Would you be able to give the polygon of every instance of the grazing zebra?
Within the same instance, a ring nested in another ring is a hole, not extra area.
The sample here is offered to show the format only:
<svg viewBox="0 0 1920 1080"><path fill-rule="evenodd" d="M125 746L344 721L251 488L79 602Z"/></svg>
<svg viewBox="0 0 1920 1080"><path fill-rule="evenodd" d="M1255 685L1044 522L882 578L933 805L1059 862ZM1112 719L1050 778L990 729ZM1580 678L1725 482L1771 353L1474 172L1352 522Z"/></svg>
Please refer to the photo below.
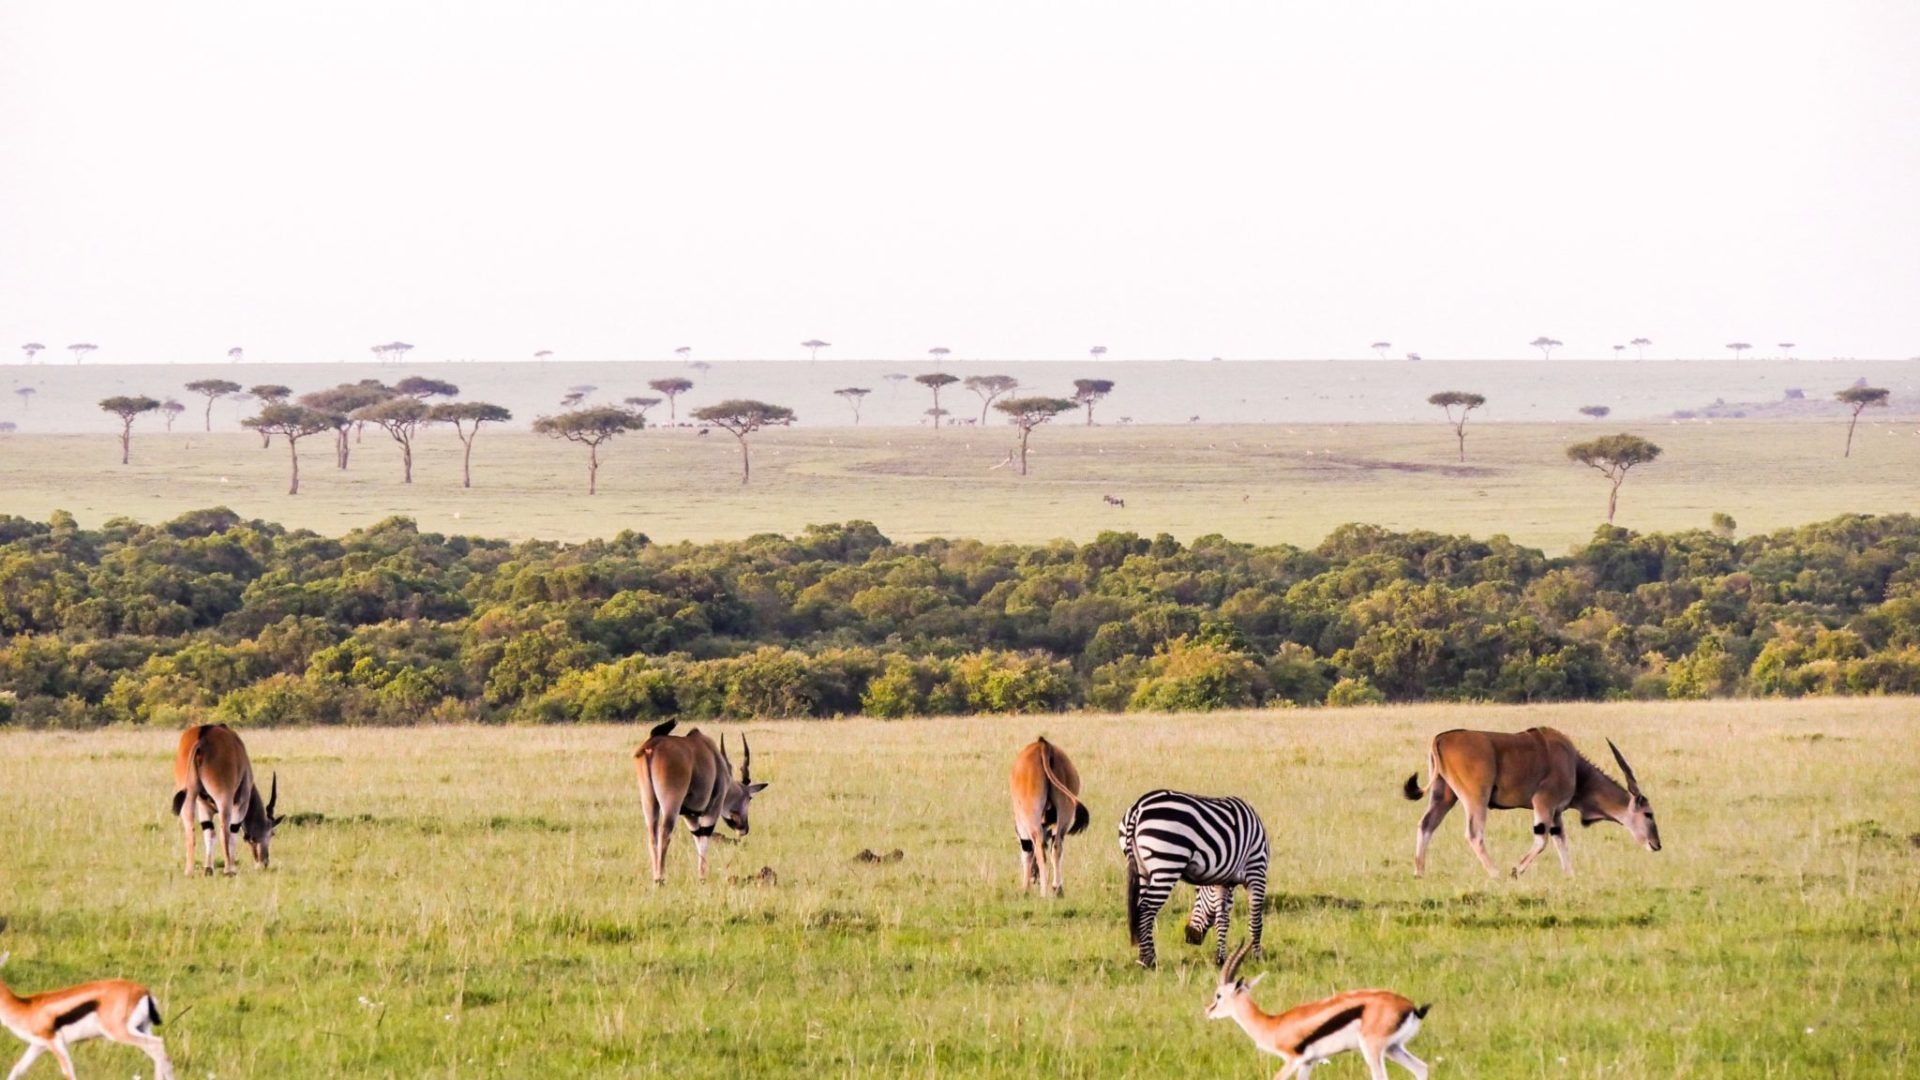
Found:
<svg viewBox="0 0 1920 1080"><path fill-rule="evenodd" d="M1215 964L1224 964L1233 886L1242 885L1248 890L1253 952L1260 952L1270 842L1260 818L1246 802L1237 798L1211 798L1158 789L1137 799L1119 826L1119 840L1127 865L1129 942L1138 948L1138 962L1149 970L1155 966L1154 921L1178 880L1195 884L1198 890L1185 933L1189 944L1201 944L1210 926L1217 930Z"/></svg>

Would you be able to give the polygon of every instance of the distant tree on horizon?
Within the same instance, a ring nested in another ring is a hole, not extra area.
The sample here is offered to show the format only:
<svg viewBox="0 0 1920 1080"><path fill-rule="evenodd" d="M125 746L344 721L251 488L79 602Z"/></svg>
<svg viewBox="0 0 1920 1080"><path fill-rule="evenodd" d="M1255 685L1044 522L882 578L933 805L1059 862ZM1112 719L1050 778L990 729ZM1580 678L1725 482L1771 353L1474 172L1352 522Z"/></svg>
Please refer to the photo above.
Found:
<svg viewBox="0 0 1920 1080"><path fill-rule="evenodd" d="M1644 337L1636 337L1629 342L1637 351L1637 359L1644 360L1645 349L1652 344L1652 341Z"/></svg>
<svg viewBox="0 0 1920 1080"><path fill-rule="evenodd" d="M1539 348L1543 354L1543 359L1551 360L1551 351L1564 343L1545 334L1537 337L1529 343L1532 347Z"/></svg>
<svg viewBox="0 0 1920 1080"><path fill-rule="evenodd" d="M1798 346L1794 343L1777 343L1776 347L1782 350L1783 359L1791 359L1791 351Z"/></svg>
<svg viewBox="0 0 1920 1080"><path fill-rule="evenodd" d="M30 365L36 362L37 354L45 349L44 343L30 342L21 346L22 349L26 356L26 362Z"/></svg>
<svg viewBox="0 0 1920 1080"><path fill-rule="evenodd" d="M197 380L186 383L184 388L206 397L206 403L204 412L205 430L211 432L211 409L215 401L219 398L240 392L242 388L240 383L218 378Z"/></svg>
<svg viewBox="0 0 1920 1080"><path fill-rule="evenodd" d="M1607 522L1613 523L1617 504L1618 491L1632 468L1655 461L1663 453L1661 448L1642 437L1621 433L1571 445L1565 450L1569 459L1588 466L1602 473L1610 482Z"/></svg>
<svg viewBox="0 0 1920 1080"><path fill-rule="evenodd" d="M162 403L156 399L145 395L127 396L123 395L104 398L99 403L99 407L104 411L119 417L124 425L120 438L122 453L121 464L129 465L131 428L138 416L159 409Z"/></svg>
<svg viewBox="0 0 1920 1080"><path fill-rule="evenodd" d="M1464 462L1464 443L1468 418L1471 412L1485 404L1486 398L1481 394L1459 391L1446 391L1431 395L1428 399L1429 404L1442 407L1449 423L1455 431L1458 442L1458 460ZM1460 410L1457 419L1454 413L1455 407Z"/></svg>
<svg viewBox="0 0 1920 1080"><path fill-rule="evenodd" d="M177 400L170 397L161 402L160 411L164 414L166 431L170 433L173 429L173 425L178 416L186 410L186 406Z"/></svg>
<svg viewBox="0 0 1920 1080"><path fill-rule="evenodd" d="M349 435L355 424L352 414L361 409L392 397L395 391L376 380L361 380L360 382L340 384L333 388L309 392L299 397L299 404L329 417L336 434L336 467L345 471L349 466L351 447Z"/></svg>
<svg viewBox="0 0 1920 1080"><path fill-rule="evenodd" d="M463 488L472 488L470 463L474 439L483 423L510 421L513 415L506 408L486 402L453 402L432 405L430 416L433 421L452 424L463 445Z"/></svg>
<svg viewBox="0 0 1920 1080"><path fill-rule="evenodd" d="M691 346L682 346L673 350L683 363L689 362L693 351Z"/></svg>
<svg viewBox="0 0 1920 1080"><path fill-rule="evenodd" d="M1619 359L1626 348L1626 346L1622 344L1616 344L1611 347L1617 360Z"/></svg>
<svg viewBox="0 0 1920 1080"><path fill-rule="evenodd" d="M21 398L22 407L23 411L30 411L30 402L32 397L37 391L34 387L28 386L22 386L16 388L14 392Z"/></svg>
<svg viewBox="0 0 1920 1080"><path fill-rule="evenodd" d="M748 437L761 429L771 426L788 426L797 418L791 409L751 399L730 399L720 403L700 408L692 414L695 420L726 430L736 438L742 457L742 485L748 484L750 477L750 452Z"/></svg>
<svg viewBox="0 0 1920 1080"><path fill-rule="evenodd" d="M1378 356L1383 360L1387 349L1391 348L1391 342L1383 341L1376 341L1369 346L1375 350Z"/></svg>
<svg viewBox="0 0 1920 1080"><path fill-rule="evenodd" d="M367 405L355 410L352 417L358 422L371 423L386 431L401 449L403 468L403 484L412 484L413 444L421 429L432 422L430 406L418 398L403 393L379 402Z"/></svg>
<svg viewBox="0 0 1920 1080"><path fill-rule="evenodd" d="M228 349L226 354L230 362L238 363L243 361L244 357L244 348L236 346Z"/></svg>
<svg viewBox="0 0 1920 1080"><path fill-rule="evenodd" d="M1597 420L1603 419L1610 415L1611 410L1609 406L1603 405L1588 405L1582 407L1578 410L1581 414Z"/></svg>
<svg viewBox="0 0 1920 1080"><path fill-rule="evenodd" d="M1750 343L1742 342L1733 342L1725 345L1726 349L1733 351L1737 361L1742 353L1752 347Z"/></svg>
<svg viewBox="0 0 1920 1080"><path fill-rule="evenodd" d="M260 384L249 388L247 394L266 405L284 404L292 395L292 388L279 384ZM262 448L270 447L271 437L269 433L261 431Z"/></svg>
<svg viewBox="0 0 1920 1080"><path fill-rule="evenodd" d="M1859 416L1864 409L1871 406L1885 406L1890 396L1889 389L1860 385L1856 385L1836 392L1835 399L1852 408L1844 456L1850 458L1851 445Z"/></svg>
<svg viewBox="0 0 1920 1080"><path fill-rule="evenodd" d="M916 376L915 381L931 390L934 410L941 410L940 393L943 388L960 381L957 377L950 374L937 372ZM940 428L939 417L946 415L943 410L935 420L936 431Z"/></svg>
<svg viewBox="0 0 1920 1080"><path fill-rule="evenodd" d="M413 345L402 341L396 340L385 344L373 346L371 350L383 363L399 363L407 353L414 349Z"/></svg>
<svg viewBox="0 0 1920 1080"><path fill-rule="evenodd" d="M930 348L929 352L936 366L944 362L951 352L949 348L943 346Z"/></svg>
<svg viewBox="0 0 1920 1080"><path fill-rule="evenodd" d="M834 391L835 396L839 396L849 404L852 410L856 426L860 424L862 400L872 391L868 388L852 387L845 387Z"/></svg>
<svg viewBox="0 0 1920 1080"><path fill-rule="evenodd" d="M298 495L300 478L297 444L302 437L330 430L338 430L340 417L303 405L278 403L266 405L258 415L242 420L243 426L260 431L266 440L277 434L285 438L290 449L291 471L289 495Z"/></svg>
<svg viewBox="0 0 1920 1080"><path fill-rule="evenodd" d="M539 362L546 362L554 355L553 351L549 349L541 349L536 351L532 354L534 359Z"/></svg>
<svg viewBox="0 0 1920 1080"><path fill-rule="evenodd" d="M452 398L459 394L459 387L451 382L420 376L408 376L398 381L392 388L394 392L424 402L433 397Z"/></svg>
<svg viewBox="0 0 1920 1080"><path fill-rule="evenodd" d="M647 386L665 397L670 407L670 422L677 422L677 397L692 388L694 384L691 380L677 377L651 380Z"/></svg>
<svg viewBox="0 0 1920 1080"><path fill-rule="evenodd" d="M1090 357L1096 361L1101 360L1108 352L1108 348L1103 345L1094 345L1089 350Z"/></svg>
<svg viewBox="0 0 1920 1080"><path fill-rule="evenodd" d="M1019 475L1024 476L1028 473L1028 451L1030 435L1033 429L1058 415L1078 409L1078 402L1069 399L1041 396L1006 398L993 407L1009 416L1009 420L1019 431L1018 458Z"/></svg>
<svg viewBox="0 0 1920 1080"><path fill-rule="evenodd" d="M97 345L90 343L74 343L67 347L74 358L76 365L83 363L85 356L98 349Z"/></svg>
<svg viewBox="0 0 1920 1080"><path fill-rule="evenodd" d="M818 349L830 347L830 343L817 339L810 339L801 343L801 347L809 349L810 354L809 358L811 362L817 360Z"/></svg>
<svg viewBox="0 0 1920 1080"><path fill-rule="evenodd" d="M532 428L535 433L578 443L587 447L589 452L589 496L597 494L598 450L601 445L622 433L645 428L645 419L625 409L612 406L600 406L536 418Z"/></svg>
<svg viewBox="0 0 1920 1080"><path fill-rule="evenodd" d="M985 426L988 416L988 410L996 399L1018 388L1019 382L1015 377L1004 375L968 376L963 382L964 387L980 396L983 402L979 424Z"/></svg>
<svg viewBox="0 0 1920 1080"><path fill-rule="evenodd" d="M1072 400L1085 408L1086 426L1093 426L1094 406L1111 392L1115 385L1113 380L1082 378L1074 380L1075 391Z"/></svg>
<svg viewBox="0 0 1920 1080"><path fill-rule="evenodd" d="M649 410L661 403L663 399L659 397L643 396L632 396L623 399L623 404L644 420Z"/></svg>

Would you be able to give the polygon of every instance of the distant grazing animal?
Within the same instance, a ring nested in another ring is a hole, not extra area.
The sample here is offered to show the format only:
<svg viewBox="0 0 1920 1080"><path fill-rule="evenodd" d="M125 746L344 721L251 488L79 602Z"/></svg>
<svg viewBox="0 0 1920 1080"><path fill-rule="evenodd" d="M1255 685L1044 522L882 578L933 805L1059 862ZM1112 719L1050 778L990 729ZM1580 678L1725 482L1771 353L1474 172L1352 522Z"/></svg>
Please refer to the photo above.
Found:
<svg viewBox="0 0 1920 1080"><path fill-rule="evenodd" d="M1124 508L1126 504L1124 499L1105 493L1102 497L1104 502L1109 505L1118 508Z"/></svg>
<svg viewBox="0 0 1920 1080"><path fill-rule="evenodd" d="M1550 835L1565 873L1573 871L1560 815L1568 809L1579 810L1582 827L1607 819L1625 825L1635 840L1656 853L1662 848L1651 805L1639 788L1635 774L1611 739L1607 742L1628 783L1625 788L1584 758L1563 732L1538 726L1519 733L1450 730L1435 736L1430 744L1430 803L1420 823L1415 855L1415 876L1424 874L1426 851L1432 835L1457 800L1466 804L1466 842L1491 877L1500 874L1487 852L1484 837L1487 810L1531 808L1535 817L1533 845L1511 872L1515 877L1525 872L1545 848ZM1407 780L1403 792L1410 801L1423 796L1416 773Z"/></svg>
<svg viewBox="0 0 1920 1080"><path fill-rule="evenodd" d="M29 1045L26 1051L8 1075L8 1080L19 1080L40 1056L51 1052L67 1080L75 1077L69 1050L72 1044L100 1037L139 1048L154 1062L156 1080L172 1080L174 1073L162 1039L151 1032L162 1023L158 1005L145 986L113 978L22 997L0 981L0 1023ZM0 965L4 965L8 954L0 954Z"/></svg>
<svg viewBox="0 0 1920 1080"><path fill-rule="evenodd" d="M1138 949L1138 963L1147 968L1155 967L1154 922L1176 883L1183 880L1197 885L1195 903L1185 931L1188 944L1201 944L1210 925L1218 930L1215 963L1224 962L1234 886L1243 884L1248 891L1253 951L1259 951L1263 926L1269 847L1268 835L1258 815L1242 799L1201 797L1162 789L1147 793L1134 803L1119 826L1120 847L1127 860L1127 900L1130 941Z"/></svg>
<svg viewBox="0 0 1920 1080"><path fill-rule="evenodd" d="M1082 832L1089 823L1089 812L1079 798L1080 777L1065 753L1042 737L1027 745L1015 757L1010 778L1014 824L1021 851L1022 889L1030 889L1036 882L1048 892L1048 868L1051 861L1051 890L1056 897L1063 892L1060 864L1065 836Z"/></svg>
<svg viewBox="0 0 1920 1080"><path fill-rule="evenodd" d="M237 873L232 834L241 831L259 866L269 867L271 839L281 819L277 814L277 773L272 776L270 796L264 804L259 800L255 775L245 746L240 737L224 724L189 727L180 737L174 765L175 790L171 807L182 823L185 846L185 873L195 874L194 835L197 826L204 835L206 873L212 875L215 863L214 840L218 833L227 875Z"/></svg>
<svg viewBox="0 0 1920 1080"><path fill-rule="evenodd" d="M1285 1063L1274 1080L1307 1079L1315 1067L1341 1052L1359 1051L1373 1080L1387 1080L1386 1060L1392 1060L1421 1080L1428 1076L1428 1066L1404 1047L1418 1033L1431 1005L1415 1006L1411 1000L1393 992L1376 989L1348 991L1276 1014L1267 1014L1252 1001L1249 990L1265 975L1246 981L1237 979L1238 967L1252 946L1245 942L1223 966L1213 999L1206 1012L1208 1019L1232 1018L1262 1051L1282 1058Z"/></svg>
<svg viewBox="0 0 1920 1080"><path fill-rule="evenodd" d="M700 879L707 877L707 850L717 825L723 821L741 837L749 833L748 807L752 798L769 785L750 780L751 750L744 735L741 739L744 753L740 777L737 782L723 744L718 746L696 728L679 737L671 734L678 721L670 720L656 726L634 755L648 836L652 876L657 885L665 883L665 860L676 817L687 817L697 847Z"/></svg>

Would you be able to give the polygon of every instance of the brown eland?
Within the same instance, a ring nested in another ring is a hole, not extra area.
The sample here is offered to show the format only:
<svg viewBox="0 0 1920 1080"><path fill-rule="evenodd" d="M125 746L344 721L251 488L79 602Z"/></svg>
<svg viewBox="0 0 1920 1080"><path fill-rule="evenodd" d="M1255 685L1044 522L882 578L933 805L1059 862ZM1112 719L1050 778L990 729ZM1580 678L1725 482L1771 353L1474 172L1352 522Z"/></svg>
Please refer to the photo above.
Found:
<svg viewBox="0 0 1920 1080"><path fill-rule="evenodd" d="M192 726L181 734L174 764L173 812L180 817L185 841L185 873L195 874L194 837L196 824L205 837L205 873L213 874L215 862L214 835L219 838L227 875L237 873L232 836L242 832L257 864L266 869L270 863L270 844L277 825L277 773L272 777L270 797L262 804L248 752L241 738L224 724Z"/></svg>
<svg viewBox="0 0 1920 1080"><path fill-rule="evenodd" d="M64 1077L73 1080L75 1074L69 1051L72 1044L99 1037L138 1048L153 1061L156 1080L172 1080L174 1072L162 1039L152 1033L162 1022L158 1004L145 986L121 979L106 979L27 996L16 995L4 982L0 982L0 1024L27 1043L27 1050L8 1075L8 1080L19 1080L42 1054L52 1054ZM8 955L0 953L0 965L4 965Z"/></svg>
<svg viewBox="0 0 1920 1080"><path fill-rule="evenodd" d="M753 797L769 785L750 781L751 751L744 735L741 773L737 782L723 744L718 745L696 728L678 736L671 734L678 721L669 720L652 728L649 739L634 753L647 832L652 876L656 884L664 884L666 854L677 817L687 817L697 847L700 879L707 877L707 851L716 826L723 821L742 838L749 833L748 807Z"/></svg>
<svg viewBox="0 0 1920 1080"><path fill-rule="evenodd" d="M1057 896L1062 894L1061 859L1065 836L1082 832L1089 824L1089 812L1079 798L1080 777L1069 758L1042 736L1022 749L1015 757L1010 778L1014 824L1021 852L1021 878L1023 891L1037 884ZM1048 885L1049 865L1052 880Z"/></svg>
<svg viewBox="0 0 1920 1080"><path fill-rule="evenodd" d="M1660 851L1661 843L1653 811L1623 755L1609 739L1609 746L1626 779L1625 788L1584 757L1566 735L1552 728L1536 727L1517 733L1452 730L1435 735L1429 747L1430 790L1422 792L1416 774L1408 779L1403 790L1409 801L1428 795L1430 803L1420 822L1415 855L1415 875L1423 875L1430 838L1457 800L1466 804L1466 842L1491 877L1500 875L1486 849L1484 834L1488 809L1532 809L1535 818L1533 845L1512 870L1514 877L1524 873L1552 839L1564 872L1573 873L1561 815L1569 809L1578 811L1583 827L1602 821L1616 821L1650 851Z"/></svg>
<svg viewBox="0 0 1920 1080"><path fill-rule="evenodd" d="M1253 948L1251 941L1243 943L1223 965L1213 998L1205 1013L1209 1019L1233 1019L1261 1051L1282 1058L1284 1065L1274 1080L1306 1080L1317 1066L1340 1053L1359 1052L1373 1080L1386 1080L1388 1059L1402 1066L1419 1080L1427 1078L1429 1067L1406 1049L1406 1044L1419 1032L1430 1005L1415 1006L1414 1001L1391 991L1375 989L1349 991L1269 1015L1252 1001L1250 991L1265 975L1247 981L1237 978L1238 967Z"/></svg>

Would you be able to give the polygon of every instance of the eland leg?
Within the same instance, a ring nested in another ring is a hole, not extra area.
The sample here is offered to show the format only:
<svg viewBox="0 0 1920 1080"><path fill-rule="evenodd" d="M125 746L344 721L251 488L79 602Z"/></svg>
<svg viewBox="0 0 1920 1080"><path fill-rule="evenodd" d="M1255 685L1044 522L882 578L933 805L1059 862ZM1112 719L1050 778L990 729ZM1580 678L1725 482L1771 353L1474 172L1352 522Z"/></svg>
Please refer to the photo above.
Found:
<svg viewBox="0 0 1920 1080"><path fill-rule="evenodd" d="M1488 810L1484 802L1479 803L1469 802L1467 806L1466 831L1467 843L1490 877L1496 878L1500 876L1500 872L1489 855L1485 842L1485 829Z"/></svg>
<svg viewBox="0 0 1920 1080"><path fill-rule="evenodd" d="M1423 876L1426 863L1426 854L1432 837L1457 800L1452 790L1443 779L1435 776L1429 798L1429 806L1420 821L1416 843L1415 860L1415 877Z"/></svg>
<svg viewBox="0 0 1920 1080"><path fill-rule="evenodd" d="M1573 872L1568 842L1560 814L1556 813L1549 822L1549 835L1556 848L1556 852L1565 875L1572 876Z"/></svg>
<svg viewBox="0 0 1920 1080"><path fill-rule="evenodd" d="M1546 849L1548 842L1549 823L1555 819L1556 813L1545 798L1537 796L1533 805L1535 821L1533 827L1533 842L1531 846L1512 870L1512 875L1517 878L1524 874L1538 857Z"/></svg>

